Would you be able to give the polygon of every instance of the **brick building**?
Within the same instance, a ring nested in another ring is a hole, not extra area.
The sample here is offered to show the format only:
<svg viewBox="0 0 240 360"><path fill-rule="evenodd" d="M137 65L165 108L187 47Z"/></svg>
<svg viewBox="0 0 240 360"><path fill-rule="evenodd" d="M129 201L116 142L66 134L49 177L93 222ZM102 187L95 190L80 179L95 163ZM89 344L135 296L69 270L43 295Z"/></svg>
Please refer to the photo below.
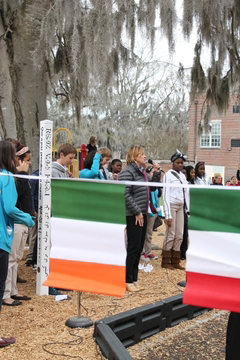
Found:
<svg viewBox="0 0 240 360"><path fill-rule="evenodd" d="M189 116L188 143L188 159L196 162L200 161L204 161L209 172L213 175L214 172L220 172L225 180L236 174L237 169L240 162L240 107L238 97L234 95L230 98L228 111L220 115L216 110L212 112L210 123L211 129L209 133L205 133L202 126L201 113L203 103L203 99L200 98L190 105Z"/></svg>

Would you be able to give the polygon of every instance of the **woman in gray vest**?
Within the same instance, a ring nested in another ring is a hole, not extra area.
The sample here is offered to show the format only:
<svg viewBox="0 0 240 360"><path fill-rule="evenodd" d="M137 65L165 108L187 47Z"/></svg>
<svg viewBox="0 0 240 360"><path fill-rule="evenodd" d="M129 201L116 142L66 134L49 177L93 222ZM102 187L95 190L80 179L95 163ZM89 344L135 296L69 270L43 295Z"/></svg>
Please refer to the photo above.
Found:
<svg viewBox="0 0 240 360"><path fill-rule="evenodd" d="M148 186L127 185L125 189L125 197L127 233L128 242L127 246L126 269L126 289L131 292L141 291L143 288L138 285L138 266L145 239L147 224L147 213L150 196L150 190ZM146 182L148 179L145 169L146 158L143 147L138 146L133 146L128 149L126 157L127 166L120 174L118 180L123 181Z"/></svg>

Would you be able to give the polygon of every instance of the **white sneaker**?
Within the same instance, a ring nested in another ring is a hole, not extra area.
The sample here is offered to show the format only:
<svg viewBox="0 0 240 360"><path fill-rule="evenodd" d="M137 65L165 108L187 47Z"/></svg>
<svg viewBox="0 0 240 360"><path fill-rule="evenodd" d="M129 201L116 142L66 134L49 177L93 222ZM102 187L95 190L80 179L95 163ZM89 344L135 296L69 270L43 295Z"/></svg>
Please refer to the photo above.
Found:
<svg viewBox="0 0 240 360"><path fill-rule="evenodd" d="M142 254L140 258L140 261L142 261L146 263L149 263L150 261L149 257L145 254Z"/></svg>
<svg viewBox="0 0 240 360"><path fill-rule="evenodd" d="M149 256L148 254L148 258L151 260L157 260L158 258L159 257L153 254L150 254Z"/></svg>

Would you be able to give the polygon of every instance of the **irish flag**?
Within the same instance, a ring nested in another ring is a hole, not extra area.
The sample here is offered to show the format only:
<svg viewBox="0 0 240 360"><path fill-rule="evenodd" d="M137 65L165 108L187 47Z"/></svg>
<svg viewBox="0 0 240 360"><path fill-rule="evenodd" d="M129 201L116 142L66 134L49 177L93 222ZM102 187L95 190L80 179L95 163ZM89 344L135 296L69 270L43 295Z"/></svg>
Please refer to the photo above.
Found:
<svg viewBox="0 0 240 360"><path fill-rule="evenodd" d="M222 309L236 312L240 312L240 188L218 188L214 187L214 189L195 189L191 188L190 195L189 239L190 243L187 255L187 262L186 266L187 276L187 284L184 293L183 303L205 307Z"/></svg>
<svg viewBox="0 0 240 360"><path fill-rule="evenodd" d="M124 185L118 185L96 182L98 181L91 182L68 180L52 179L52 208L51 231L50 272L48 277L44 284L50 287L64 288L73 290L117 296L123 296L126 287L125 280L125 262L126 254L124 240L125 216L124 189Z"/></svg>

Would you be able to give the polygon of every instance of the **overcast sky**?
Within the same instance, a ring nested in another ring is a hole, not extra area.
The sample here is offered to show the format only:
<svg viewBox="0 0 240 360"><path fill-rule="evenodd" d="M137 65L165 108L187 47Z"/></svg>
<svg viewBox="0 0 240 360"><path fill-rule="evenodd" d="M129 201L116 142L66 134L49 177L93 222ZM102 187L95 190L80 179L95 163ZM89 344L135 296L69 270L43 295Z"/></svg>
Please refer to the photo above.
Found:
<svg viewBox="0 0 240 360"><path fill-rule="evenodd" d="M182 6L183 0L176 0L176 4L177 14L179 18L179 24L174 31L175 45L175 51L171 56L169 53L168 44L166 39L161 34L160 30L156 32L155 45L154 57L160 60L164 61L169 62L177 66L178 66L180 62L183 64L184 68L189 68L192 66L194 55L194 49L197 38L197 31L196 26L193 25L193 30L191 35L189 41L186 41L183 36L182 31L180 24L180 20L182 17L182 13L183 9ZM207 68L209 63L209 52L206 47L202 53L202 62L203 66ZM160 25L156 23L156 28ZM140 37L140 43L142 40Z"/></svg>

